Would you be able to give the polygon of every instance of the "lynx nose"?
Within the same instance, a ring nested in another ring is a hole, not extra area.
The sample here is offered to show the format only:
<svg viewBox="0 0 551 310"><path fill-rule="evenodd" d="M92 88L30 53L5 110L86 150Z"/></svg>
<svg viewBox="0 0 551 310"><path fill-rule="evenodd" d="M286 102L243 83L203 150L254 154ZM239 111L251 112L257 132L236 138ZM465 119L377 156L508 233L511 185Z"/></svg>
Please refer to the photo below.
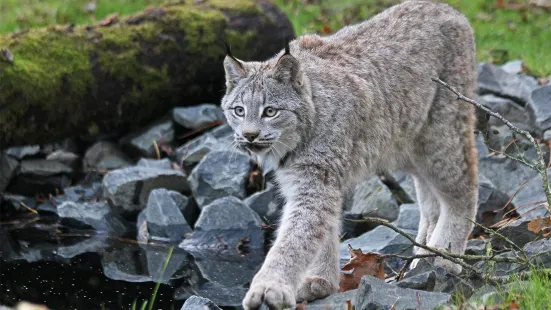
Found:
<svg viewBox="0 0 551 310"><path fill-rule="evenodd" d="M243 132L242 135L250 142L252 142L258 137L259 133L258 131L253 131L255 132Z"/></svg>

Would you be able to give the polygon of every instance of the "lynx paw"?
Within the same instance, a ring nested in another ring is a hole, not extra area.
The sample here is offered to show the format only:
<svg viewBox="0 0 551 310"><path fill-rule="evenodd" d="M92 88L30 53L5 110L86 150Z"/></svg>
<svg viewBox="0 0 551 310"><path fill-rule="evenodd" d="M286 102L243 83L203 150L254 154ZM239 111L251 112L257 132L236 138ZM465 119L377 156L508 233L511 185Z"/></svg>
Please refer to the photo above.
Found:
<svg viewBox="0 0 551 310"><path fill-rule="evenodd" d="M311 301L316 299L320 299L328 296L332 293L336 292L337 288L333 286L330 282L320 277L314 277L307 277L302 284L297 293L297 302L307 301Z"/></svg>
<svg viewBox="0 0 551 310"><path fill-rule="evenodd" d="M263 304L266 304L270 310L276 309L278 310L291 308L294 309L295 305L295 295L291 286L281 283L273 281L264 281L261 280L253 282L243 301L243 308L246 310L260 309Z"/></svg>
<svg viewBox="0 0 551 310"><path fill-rule="evenodd" d="M416 268L422 260L426 260L427 261L431 264L436 267L441 267L443 268L449 273L456 275L460 274L462 270L462 266L454 263L441 257L429 257L431 258L414 259L410 265L410 270Z"/></svg>

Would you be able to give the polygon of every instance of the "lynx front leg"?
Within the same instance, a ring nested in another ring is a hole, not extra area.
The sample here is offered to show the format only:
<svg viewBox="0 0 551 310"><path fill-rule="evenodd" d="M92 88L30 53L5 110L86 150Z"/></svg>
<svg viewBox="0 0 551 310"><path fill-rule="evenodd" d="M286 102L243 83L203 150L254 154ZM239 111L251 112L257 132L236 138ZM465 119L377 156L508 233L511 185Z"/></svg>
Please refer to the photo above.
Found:
<svg viewBox="0 0 551 310"><path fill-rule="evenodd" d="M338 182L331 179L330 173L310 165L297 168L295 166L292 171L282 171L278 172L279 183L287 202L283 214L282 222L275 242L270 250L262 267L253 280L243 302L244 309L259 309L264 302L270 309L280 309L295 306L297 290L307 270L322 247L332 229L338 227L341 201L341 195L337 186Z"/></svg>
<svg viewBox="0 0 551 310"><path fill-rule="evenodd" d="M309 267L305 278L299 288L297 294L297 302L308 301L323 298L337 291L339 286L339 240L338 227L334 227L328 233L325 241L322 247L318 252L315 259Z"/></svg>

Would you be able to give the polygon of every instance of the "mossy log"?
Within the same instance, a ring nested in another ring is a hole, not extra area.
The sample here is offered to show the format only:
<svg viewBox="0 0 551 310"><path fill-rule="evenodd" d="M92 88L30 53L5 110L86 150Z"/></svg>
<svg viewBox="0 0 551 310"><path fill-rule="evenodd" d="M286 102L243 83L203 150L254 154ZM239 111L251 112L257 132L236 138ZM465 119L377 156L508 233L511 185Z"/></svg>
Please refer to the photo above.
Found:
<svg viewBox="0 0 551 310"><path fill-rule="evenodd" d="M218 102L224 91L224 79L222 63L225 53L221 39L230 43L235 56L249 60L261 60L271 57L283 48L285 38L294 36L292 25L284 14L272 4L259 0L188 0L149 9L125 18L109 18L93 26L56 26L0 36L0 149L15 145L44 143L66 137L118 132L123 133L140 127L165 113L173 106L186 106L204 102Z"/></svg>

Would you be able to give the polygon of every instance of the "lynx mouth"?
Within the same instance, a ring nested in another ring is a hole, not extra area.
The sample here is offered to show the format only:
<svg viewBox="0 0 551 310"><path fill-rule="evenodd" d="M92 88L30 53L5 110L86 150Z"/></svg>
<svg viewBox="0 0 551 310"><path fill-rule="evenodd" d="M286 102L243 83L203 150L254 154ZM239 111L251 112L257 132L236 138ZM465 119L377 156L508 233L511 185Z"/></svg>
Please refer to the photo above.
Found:
<svg viewBox="0 0 551 310"><path fill-rule="evenodd" d="M251 152L257 153L268 149L272 146L271 145L270 143L243 143L242 146L243 147Z"/></svg>

